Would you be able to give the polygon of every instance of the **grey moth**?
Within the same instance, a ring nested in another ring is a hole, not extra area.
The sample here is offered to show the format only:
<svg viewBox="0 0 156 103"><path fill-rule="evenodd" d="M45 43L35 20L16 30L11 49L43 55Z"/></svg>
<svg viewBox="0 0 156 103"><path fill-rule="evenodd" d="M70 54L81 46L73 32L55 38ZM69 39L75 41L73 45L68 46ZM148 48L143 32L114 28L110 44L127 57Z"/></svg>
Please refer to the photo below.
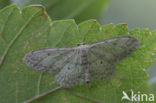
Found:
<svg viewBox="0 0 156 103"><path fill-rule="evenodd" d="M52 48L48 48L37 50L32 51L25 55L23 59L26 64L30 67L42 72L46 72L51 73L55 72L56 73L55 78L58 84L62 87L67 87L83 83L85 82L88 83L91 81L102 80L106 80L110 78L113 74L115 69L115 64L119 61L133 53L134 51L138 49L139 45L139 40L133 37L129 36L120 36L122 37L118 37L100 41L95 43L89 44L90 45L81 44L75 47L70 47Z"/></svg>

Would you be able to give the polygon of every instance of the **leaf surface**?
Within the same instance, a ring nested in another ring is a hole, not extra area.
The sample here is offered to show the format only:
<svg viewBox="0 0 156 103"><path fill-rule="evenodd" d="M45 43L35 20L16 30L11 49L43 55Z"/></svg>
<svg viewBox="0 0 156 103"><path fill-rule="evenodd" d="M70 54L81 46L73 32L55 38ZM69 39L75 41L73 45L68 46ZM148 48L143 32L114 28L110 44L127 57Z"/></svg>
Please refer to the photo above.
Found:
<svg viewBox="0 0 156 103"><path fill-rule="evenodd" d="M77 25L74 20L64 20L54 21L50 20L43 8L39 6L29 6L20 11L18 7L13 5L7 7L0 11L0 71L0 103L21 103L33 97L48 91L59 86L54 79L54 75L50 74L44 74L36 71L30 68L23 63L22 59L25 54L33 50L44 48L54 47L75 46L83 41L87 44L97 41L125 35L129 35L135 37L140 40L141 44L139 49L129 57L123 60L116 65L115 73L111 79L107 81L103 81L91 82L90 87L87 87L85 84L72 87L67 89L63 89L52 94L42 98L36 101L36 103L94 103L82 97L86 97L101 103L121 103L122 92L123 90L130 94L131 88L135 92L149 93L149 89L147 84L147 80L148 76L146 70L153 64L154 60L154 56L156 49L156 31L151 32L146 29L141 30L137 29L129 31L127 25L125 24L114 25L112 24L102 26L94 20L85 21Z"/></svg>

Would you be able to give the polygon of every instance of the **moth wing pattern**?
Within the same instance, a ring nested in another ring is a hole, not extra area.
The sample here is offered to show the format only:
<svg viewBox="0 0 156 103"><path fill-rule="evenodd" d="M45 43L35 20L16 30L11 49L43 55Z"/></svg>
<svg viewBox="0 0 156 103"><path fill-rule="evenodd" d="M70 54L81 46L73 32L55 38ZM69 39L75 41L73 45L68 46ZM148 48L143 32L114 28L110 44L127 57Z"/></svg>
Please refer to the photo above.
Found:
<svg viewBox="0 0 156 103"><path fill-rule="evenodd" d="M43 72L47 72L51 73L54 72L58 72L69 62L70 62L71 59L74 54L74 48L70 47L72 48L68 47L70 48L51 48L43 49L32 51L25 55L25 58L24 56L23 60L28 66L33 68L39 71Z"/></svg>
<svg viewBox="0 0 156 103"><path fill-rule="evenodd" d="M55 77L56 81L63 87L67 87L83 83L84 81L85 83L85 70L82 65L81 56L79 49L77 51L76 49L73 57L72 57L70 62L63 67L63 69L61 69L61 70Z"/></svg>
<svg viewBox="0 0 156 103"><path fill-rule="evenodd" d="M133 53L134 51L138 49L139 45L139 40L136 39L136 38L129 36L121 36L123 37L118 37L114 38L91 44L88 53L88 58L90 65L89 64L89 69L91 77L91 80L102 80L109 79L112 75L114 72L114 66L117 61L119 61Z"/></svg>
<svg viewBox="0 0 156 103"><path fill-rule="evenodd" d="M42 49L30 52L31 53L26 54L26 55L23 59L26 64L31 67L42 72L49 72L47 73L57 72L55 78L57 82L58 83L63 87L67 87L85 82L85 70L84 66L82 62L82 48L80 47L69 47L67 48L56 48ZM139 40L133 37L127 36L122 36L120 37L113 38L111 39L105 40L85 46L82 46L84 50L84 47L88 52L87 57L88 61L89 77L90 80L102 80L109 79L112 75L114 72L115 67L114 66L117 61L119 61L133 53L139 46Z"/></svg>

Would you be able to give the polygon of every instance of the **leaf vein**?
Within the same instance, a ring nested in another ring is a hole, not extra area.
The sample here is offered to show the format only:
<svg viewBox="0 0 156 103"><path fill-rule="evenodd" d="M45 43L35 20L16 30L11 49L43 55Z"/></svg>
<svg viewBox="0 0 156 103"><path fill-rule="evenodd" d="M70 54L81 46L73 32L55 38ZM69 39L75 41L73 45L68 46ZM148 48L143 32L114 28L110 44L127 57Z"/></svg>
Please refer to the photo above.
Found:
<svg viewBox="0 0 156 103"><path fill-rule="evenodd" d="M37 94L39 97L40 91L40 87L43 74L44 73L41 73L38 80L37 89Z"/></svg>
<svg viewBox="0 0 156 103"><path fill-rule="evenodd" d="M4 30L4 28L5 28L7 23L8 23L10 17L13 13L15 9L16 8L12 9L12 10L8 16L6 21L3 26L2 29L1 33L0 33L2 38L5 42L6 43L8 44L8 42L4 36L3 34Z"/></svg>
<svg viewBox="0 0 156 103"><path fill-rule="evenodd" d="M58 46L59 44L62 40L63 39L64 39L65 32L69 30L68 29L73 25L71 24L70 24L63 33L63 34L58 42L57 42L55 46Z"/></svg>
<svg viewBox="0 0 156 103"><path fill-rule="evenodd" d="M22 33L23 31L30 22L32 19L40 10L39 10L33 14L21 28L19 31L11 41L8 45L8 46L5 50L1 58L0 59L0 68L3 63L5 59L7 54L8 54L8 52L13 45L17 39Z"/></svg>

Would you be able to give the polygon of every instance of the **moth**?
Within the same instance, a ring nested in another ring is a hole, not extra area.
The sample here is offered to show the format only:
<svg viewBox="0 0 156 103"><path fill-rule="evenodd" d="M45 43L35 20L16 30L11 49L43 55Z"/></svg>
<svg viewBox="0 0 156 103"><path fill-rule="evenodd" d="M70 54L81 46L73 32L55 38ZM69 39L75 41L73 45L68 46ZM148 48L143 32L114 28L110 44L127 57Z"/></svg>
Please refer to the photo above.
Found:
<svg viewBox="0 0 156 103"><path fill-rule="evenodd" d="M123 36L114 38L104 40L87 45L86 45L82 43L75 47L50 48L48 48L37 50L31 51L30 53L26 54L23 60L28 66L33 68L39 71L44 72L51 73L55 73L55 79L60 86L54 89L42 94L24 102L25 103L31 103L36 100L42 97L50 94L58 90L75 85L85 83L90 83L90 81L103 80L108 80L114 74L115 68L115 64L119 61L123 59L131 54L139 48L139 40L133 37L129 36ZM95 100L89 99L85 97L83 97L83 98L94 101L95 103Z"/></svg>
<svg viewBox="0 0 156 103"><path fill-rule="evenodd" d="M88 83L91 81L102 80L108 80L113 74L115 70L115 64L119 61L133 53L134 51L138 49L139 45L139 40L133 37L129 36L122 36L120 37L113 38L105 40L104 40L87 45L86 45L82 43L75 47L71 47L53 48L49 48L31 51L30 53L26 54L23 60L28 66L33 68L41 72L56 73L56 74L55 78L58 84L62 87L67 87L83 83L85 82Z"/></svg>

